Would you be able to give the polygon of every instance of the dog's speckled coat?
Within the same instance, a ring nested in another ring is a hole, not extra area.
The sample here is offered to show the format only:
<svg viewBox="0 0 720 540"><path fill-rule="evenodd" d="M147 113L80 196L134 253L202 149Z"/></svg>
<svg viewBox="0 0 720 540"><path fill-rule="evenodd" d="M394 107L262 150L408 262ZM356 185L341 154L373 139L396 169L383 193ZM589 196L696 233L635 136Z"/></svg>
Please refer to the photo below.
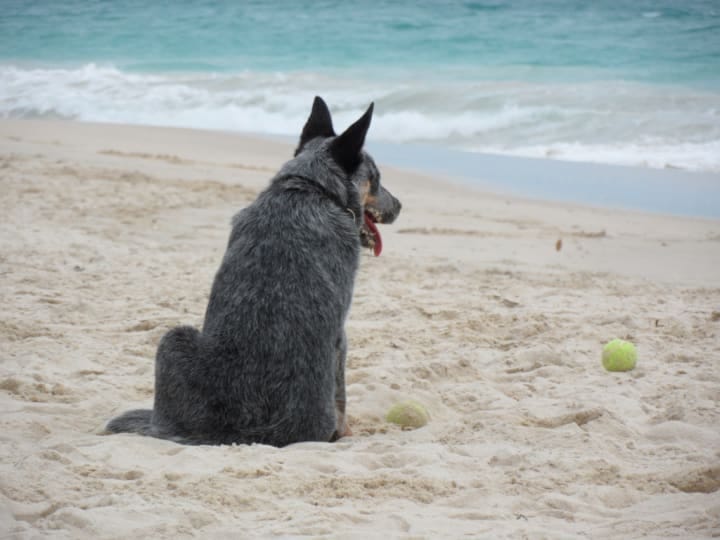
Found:
<svg viewBox="0 0 720 540"><path fill-rule="evenodd" d="M373 222L391 223L400 212L400 203L379 184L380 175L371 157L362 150L372 115L372 107L340 136L335 135L327 105L317 97L293 159L285 164L255 202L235 215L227 250L213 284L202 331L186 325L172 329L161 339L156 356L154 409L130 411L108 422L109 432L135 432L188 444L261 443L280 446L302 441L331 441L346 433L344 372L346 353L344 326L351 302L361 243L371 248L375 240L362 215L368 214Z"/></svg>

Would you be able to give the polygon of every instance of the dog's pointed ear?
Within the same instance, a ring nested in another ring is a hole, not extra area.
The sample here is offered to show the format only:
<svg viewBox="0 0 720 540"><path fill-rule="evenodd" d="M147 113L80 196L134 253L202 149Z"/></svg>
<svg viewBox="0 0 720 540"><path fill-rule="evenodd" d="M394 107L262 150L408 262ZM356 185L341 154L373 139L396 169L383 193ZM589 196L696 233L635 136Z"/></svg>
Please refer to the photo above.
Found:
<svg viewBox="0 0 720 540"><path fill-rule="evenodd" d="M366 135L370 125L373 113L374 103L371 103L369 107L362 117L345 130L342 134L332 141L330 148L331 154L335 160L343 169L348 174L354 172L362 160L361 152L364 144Z"/></svg>
<svg viewBox="0 0 720 540"><path fill-rule="evenodd" d="M327 105L323 99L316 95L310 115L303 129L298 146L295 151L295 156L297 156L308 141L318 137L330 137L335 136L330 112Z"/></svg>

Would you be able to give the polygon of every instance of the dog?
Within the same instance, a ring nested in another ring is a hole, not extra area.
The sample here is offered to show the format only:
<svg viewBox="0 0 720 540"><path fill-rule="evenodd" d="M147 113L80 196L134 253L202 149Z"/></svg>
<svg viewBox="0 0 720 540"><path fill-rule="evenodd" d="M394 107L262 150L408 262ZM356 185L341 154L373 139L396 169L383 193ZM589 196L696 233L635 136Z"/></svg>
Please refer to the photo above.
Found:
<svg viewBox="0 0 720 540"><path fill-rule="evenodd" d="M109 433L131 432L187 444L265 444L280 447L303 441L334 441L351 433L346 420L345 370L347 343L344 326L351 302L362 246L380 254L383 244L376 223L392 223L400 213L401 203L380 184L380 173L373 159L363 149L373 112L373 105L339 136L335 134L329 109L321 97L316 97L292 160L287 161L256 200L234 216L227 249L213 283L201 332L190 326L178 326L165 334L156 350L154 409L129 411L111 420L106 428Z"/></svg>

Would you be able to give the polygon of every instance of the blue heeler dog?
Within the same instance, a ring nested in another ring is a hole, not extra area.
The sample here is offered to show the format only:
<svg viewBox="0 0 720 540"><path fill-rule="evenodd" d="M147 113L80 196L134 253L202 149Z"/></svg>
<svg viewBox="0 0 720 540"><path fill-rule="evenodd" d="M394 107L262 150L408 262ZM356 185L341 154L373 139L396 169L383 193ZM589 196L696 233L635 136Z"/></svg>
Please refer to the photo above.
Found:
<svg viewBox="0 0 720 540"><path fill-rule="evenodd" d="M345 382L346 342L344 325L351 302L361 246L369 247L379 256L383 244L375 223L392 223L401 209L400 202L380 185L380 174L372 158L362 150L373 112L372 103L363 116L337 137L326 102L316 96L293 159L285 164L254 202L234 216L227 250L213 283L202 331L186 325L174 328L163 336L156 353L154 409L130 411L108 422L109 432L134 432L187 444L260 443L281 446L302 441L332 441L350 433L345 416Z"/></svg>

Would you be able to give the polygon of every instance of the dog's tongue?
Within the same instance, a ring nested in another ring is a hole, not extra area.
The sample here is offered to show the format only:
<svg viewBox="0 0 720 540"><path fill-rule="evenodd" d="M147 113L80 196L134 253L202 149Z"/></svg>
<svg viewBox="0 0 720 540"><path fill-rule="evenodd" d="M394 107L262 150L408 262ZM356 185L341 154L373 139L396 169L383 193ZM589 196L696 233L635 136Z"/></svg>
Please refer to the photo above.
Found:
<svg viewBox="0 0 720 540"><path fill-rule="evenodd" d="M376 257L380 255L382 251L382 239L379 231L375 223L371 218L367 212L364 215L364 220L365 224L372 234L374 239L374 245L373 250Z"/></svg>

